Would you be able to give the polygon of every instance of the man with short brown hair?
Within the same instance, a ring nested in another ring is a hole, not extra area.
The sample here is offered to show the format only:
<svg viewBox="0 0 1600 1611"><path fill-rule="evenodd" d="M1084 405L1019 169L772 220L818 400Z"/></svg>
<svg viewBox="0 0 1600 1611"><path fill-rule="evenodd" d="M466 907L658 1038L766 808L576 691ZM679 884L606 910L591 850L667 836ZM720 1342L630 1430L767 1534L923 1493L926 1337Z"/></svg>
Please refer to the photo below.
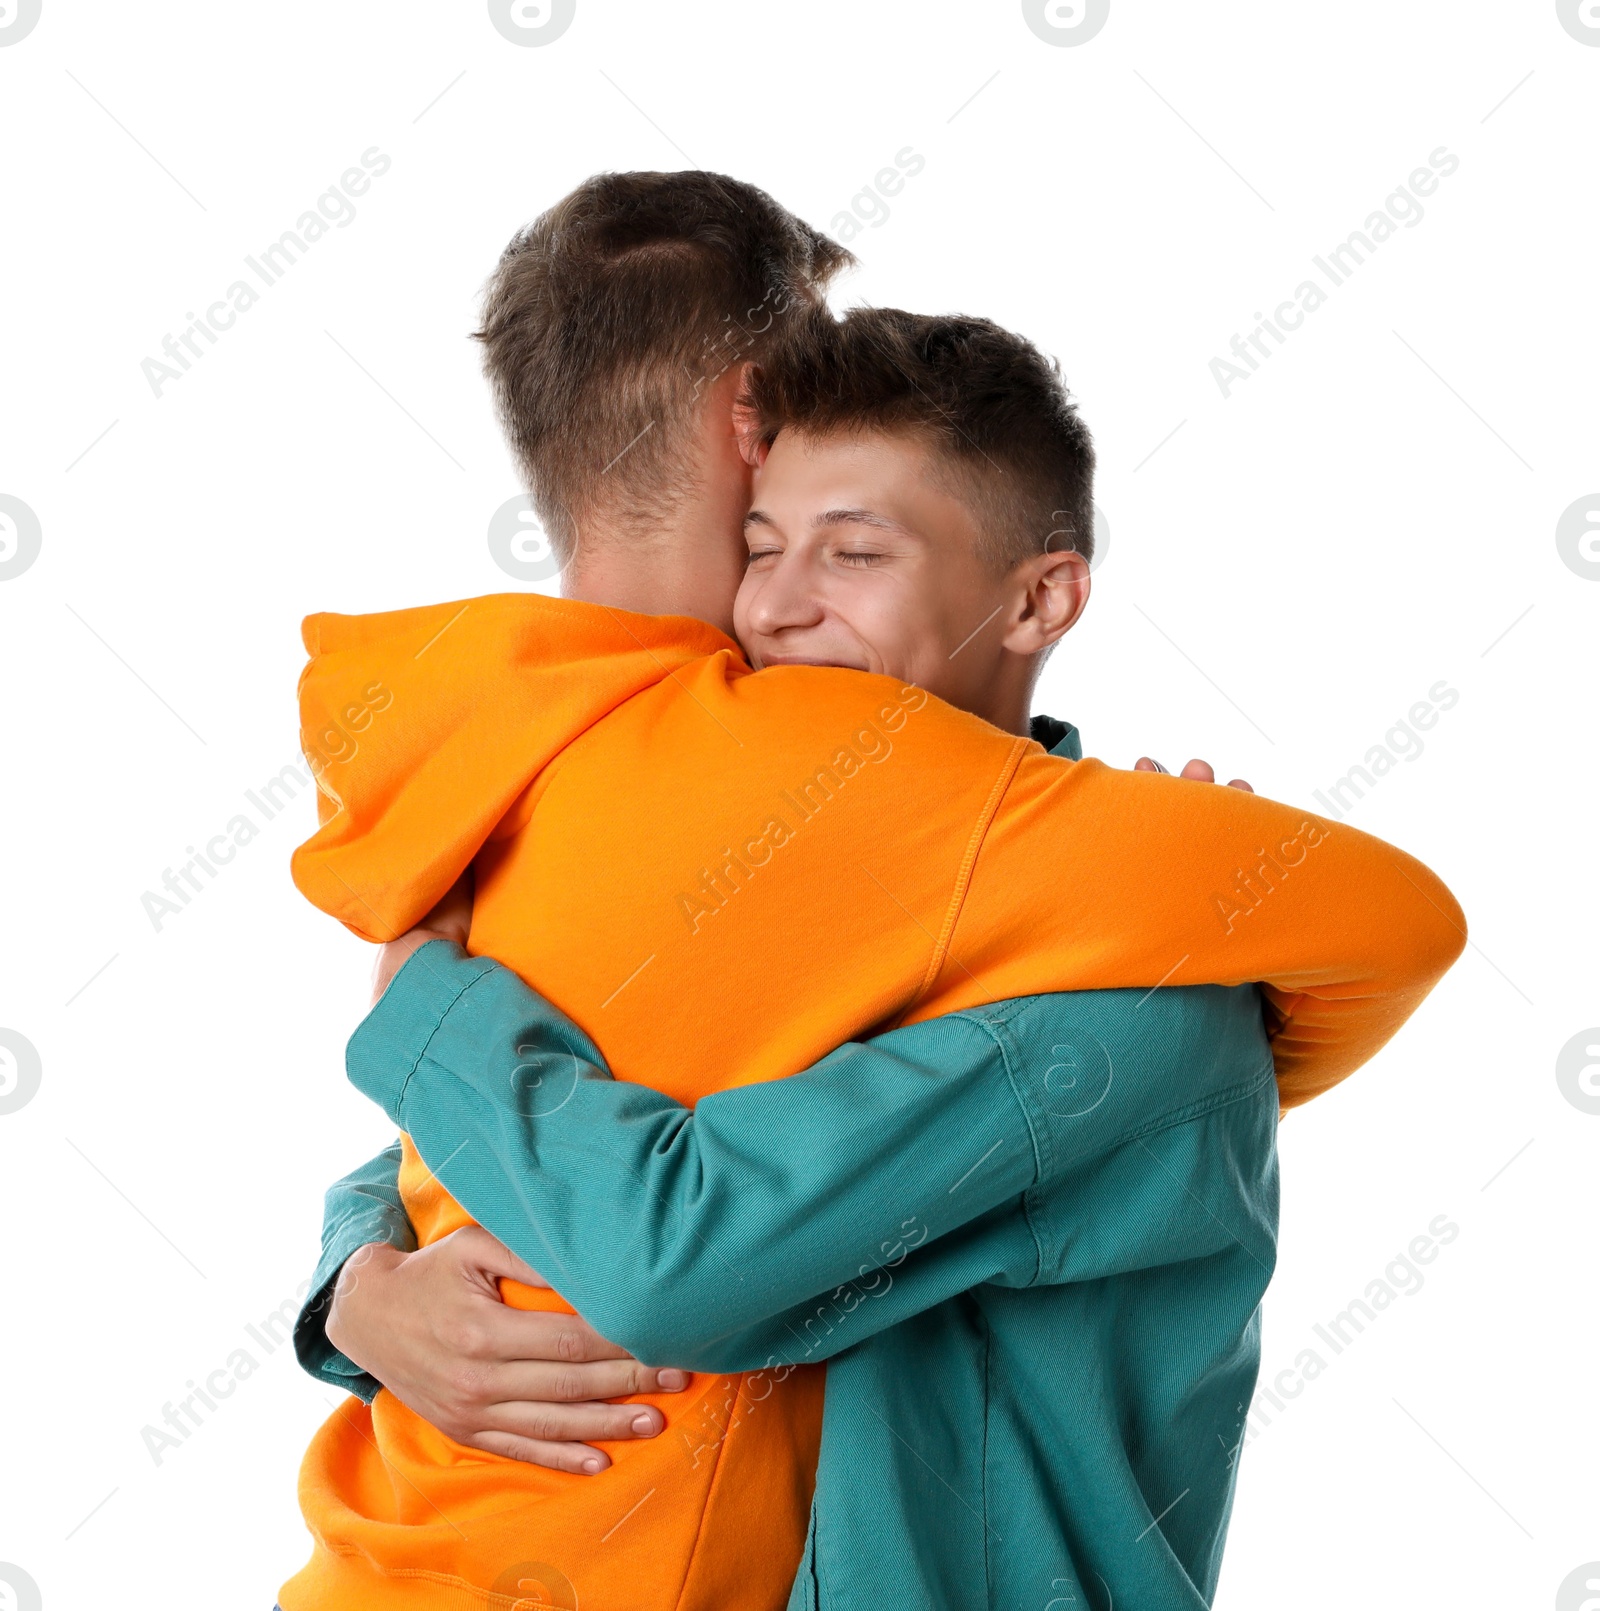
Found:
<svg viewBox="0 0 1600 1611"><path fill-rule="evenodd" d="M651 613L674 613L683 591L724 570L736 587L742 502L732 495L746 479L726 422L742 366L761 357L792 310L820 306L830 282L855 258L752 186L715 173L596 174L517 234L507 246L486 288L478 341L506 437L556 555L566 567L575 562L580 522L588 545L672 557L669 567L605 589L608 603ZM694 530L679 521L693 498ZM705 418L716 417L721 431L708 439Z"/></svg>

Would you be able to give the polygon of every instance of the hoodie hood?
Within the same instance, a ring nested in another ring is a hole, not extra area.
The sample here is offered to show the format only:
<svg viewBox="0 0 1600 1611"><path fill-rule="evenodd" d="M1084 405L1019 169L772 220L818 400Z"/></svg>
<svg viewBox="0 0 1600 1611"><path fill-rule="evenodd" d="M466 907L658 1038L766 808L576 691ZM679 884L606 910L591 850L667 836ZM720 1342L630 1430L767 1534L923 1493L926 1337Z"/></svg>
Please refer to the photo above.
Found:
<svg viewBox="0 0 1600 1611"><path fill-rule="evenodd" d="M327 613L306 617L301 634L311 658L299 682L301 745L318 786L319 829L292 857L293 881L310 901L368 941L387 941L415 925L446 893L512 806L556 756L620 704L696 659L724 651L738 658L738 646L714 627L688 618L650 616L541 595L506 594L359 617Z"/></svg>

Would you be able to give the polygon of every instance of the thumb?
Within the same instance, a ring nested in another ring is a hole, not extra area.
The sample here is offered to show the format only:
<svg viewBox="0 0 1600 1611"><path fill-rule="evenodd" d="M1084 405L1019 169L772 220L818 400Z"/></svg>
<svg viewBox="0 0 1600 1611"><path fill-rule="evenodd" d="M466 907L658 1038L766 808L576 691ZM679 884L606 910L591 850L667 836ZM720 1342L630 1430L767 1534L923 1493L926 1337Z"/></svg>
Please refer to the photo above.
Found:
<svg viewBox="0 0 1600 1611"><path fill-rule="evenodd" d="M462 1260L490 1276L508 1278L528 1286L548 1288L550 1284L545 1278L511 1251L501 1242L481 1227L470 1226L453 1233L448 1239L456 1244L456 1249Z"/></svg>

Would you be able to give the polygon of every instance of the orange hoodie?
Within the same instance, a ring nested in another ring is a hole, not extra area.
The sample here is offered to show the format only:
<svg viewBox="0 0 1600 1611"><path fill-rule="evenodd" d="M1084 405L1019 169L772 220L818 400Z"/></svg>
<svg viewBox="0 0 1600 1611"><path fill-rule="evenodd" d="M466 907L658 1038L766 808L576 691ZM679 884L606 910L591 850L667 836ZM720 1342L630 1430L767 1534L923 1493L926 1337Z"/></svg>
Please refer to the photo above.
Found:
<svg viewBox="0 0 1600 1611"><path fill-rule="evenodd" d="M476 895L470 949L511 966L598 1042L619 1079L643 1079L688 1104L717 1088L794 1073L850 1039L981 1003L1053 990L1264 981L1284 1105L1306 1101L1359 1066L1391 1036L1459 952L1465 932L1454 898L1422 864L1374 838L1244 792L1065 761L892 679L814 667L751 672L733 642L706 625L521 594L370 616L308 618L301 737L319 780L322 827L294 858L294 879L308 898L371 941L404 933L475 863ZM370 1409L352 1399L318 1433L302 1471L302 1504L316 1543L311 1564L281 1591L284 1608L510 1606L518 1570L592 1611L772 1611L784 1605L802 1550L820 1427L821 1368L804 1366L765 1379L697 1377L689 1394L653 1397L673 1425L659 1439L607 1446L614 1465L596 1479L571 1477L458 1447L382 1392ZM422 1243L470 1223L406 1142L400 1189ZM513 1305L567 1308L555 1294L505 1284Z"/></svg>

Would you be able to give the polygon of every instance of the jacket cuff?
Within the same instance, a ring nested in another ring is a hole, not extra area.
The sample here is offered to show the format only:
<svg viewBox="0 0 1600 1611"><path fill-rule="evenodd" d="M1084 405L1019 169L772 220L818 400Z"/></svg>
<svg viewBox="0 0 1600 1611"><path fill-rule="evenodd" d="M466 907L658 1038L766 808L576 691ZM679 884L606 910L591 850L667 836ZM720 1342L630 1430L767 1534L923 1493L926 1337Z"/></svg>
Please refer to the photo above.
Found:
<svg viewBox="0 0 1600 1611"><path fill-rule="evenodd" d="M301 1367L315 1378L357 1397L370 1405L382 1385L333 1346L326 1333L327 1317L337 1276L336 1271L334 1276L312 1294L298 1316L293 1336L296 1355Z"/></svg>
<svg viewBox="0 0 1600 1611"><path fill-rule="evenodd" d="M416 1237L404 1214L375 1205L367 1211L339 1223L326 1238L324 1250L310 1284L310 1292L295 1321L293 1340L298 1362L310 1375L371 1403L381 1385L334 1346L327 1336L327 1322L337 1281L344 1264L357 1249L370 1243L385 1242L406 1253L416 1249Z"/></svg>
<svg viewBox="0 0 1600 1611"><path fill-rule="evenodd" d="M430 1041L455 1002L479 977L497 967L491 959L470 957L455 943L441 939L424 944L405 962L380 999L353 1034L346 1048L346 1070L352 1084L379 1104L398 1126L407 1084L425 1054Z"/></svg>

